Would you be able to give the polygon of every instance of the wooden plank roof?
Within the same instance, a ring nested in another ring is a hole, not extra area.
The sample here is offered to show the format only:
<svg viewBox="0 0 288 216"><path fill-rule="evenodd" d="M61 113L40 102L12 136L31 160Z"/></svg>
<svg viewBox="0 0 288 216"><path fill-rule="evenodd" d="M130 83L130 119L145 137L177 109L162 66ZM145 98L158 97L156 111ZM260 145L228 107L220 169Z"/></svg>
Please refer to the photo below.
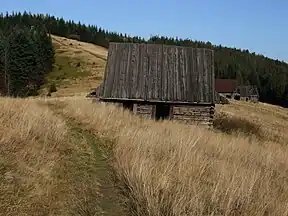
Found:
<svg viewBox="0 0 288 216"><path fill-rule="evenodd" d="M127 99L151 101L180 102L205 103L214 103L214 94L215 90L214 85L214 54L213 50L200 48L184 47L155 44L116 43L109 43L108 58L103 82L101 86L98 90L100 98L107 99Z"/></svg>
<svg viewBox="0 0 288 216"><path fill-rule="evenodd" d="M219 93L232 93L236 90L237 84L237 80L231 79L215 79L215 90Z"/></svg>

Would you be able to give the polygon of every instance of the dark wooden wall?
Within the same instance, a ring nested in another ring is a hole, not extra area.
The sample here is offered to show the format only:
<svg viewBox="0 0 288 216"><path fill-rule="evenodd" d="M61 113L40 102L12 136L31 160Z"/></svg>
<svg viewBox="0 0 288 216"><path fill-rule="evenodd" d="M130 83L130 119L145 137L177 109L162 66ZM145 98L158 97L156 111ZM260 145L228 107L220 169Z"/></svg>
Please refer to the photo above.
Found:
<svg viewBox="0 0 288 216"><path fill-rule="evenodd" d="M170 114L169 119L187 124L198 124L212 126L214 117L215 107L214 105L181 105L170 105ZM133 112L139 116L142 117L146 118L155 119L156 105L152 104L139 104L135 103L133 107Z"/></svg>
<svg viewBox="0 0 288 216"><path fill-rule="evenodd" d="M114 43L109 43L108 60L104 77L104 82L101 91L101 98L126 99L137 99L151 101L167 101L174 102L179 101L186 102L209 103L214 103L214 55L213 50L208 49L151 44Z"/></svg>

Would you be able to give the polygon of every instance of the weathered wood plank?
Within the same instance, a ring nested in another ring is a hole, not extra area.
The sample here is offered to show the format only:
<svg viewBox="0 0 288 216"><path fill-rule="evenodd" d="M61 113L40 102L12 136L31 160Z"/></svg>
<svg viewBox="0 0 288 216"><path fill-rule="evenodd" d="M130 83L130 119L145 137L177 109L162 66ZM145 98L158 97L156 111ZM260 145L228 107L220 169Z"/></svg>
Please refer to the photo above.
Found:
<svg viewBox="0 0 288 216"><path fill-rule="evenodd" d="M178 82L177 91L177 99L180 101L185 101L185 96L186 89L184 87L183 80L183 76L185 68L185 64L184 61L185 61L184 57L184 53L185 51L183 47L180 47L176 50L178 51L177 60L178 64L176 68L177 68L178 72L178 76L177 78Z"/></svg>
<svg viewBox="0 0 288 216"><path fill-rule="evenodd" d="M170 70L168 62L168 55L169 51L168 47L164 47L163 45L162 50L162 60L161 67L162 65L161 77L161 97L162 101L168 101L168 88L169 84L168 82L170 74Z"/></svg>
<svg viewBox="0 0 288 216"><path fill-rule="evenodd" d="M105 74L104 75L103 87L102 91L103 95L98 95L101 97L110 97L112 94L112 90L111 86L113 83L114 78L115 74L115 70L112 63L114 63L117 59L117 53L113 50L116 50L118 44L110 44L109 46L108 53L108 57L109 61L106 62Z"/></svg>
<svg viewBox="0 0 288 216"><path fill-rule="evenodd" d="M202 57L203 59L202 54L203 56L202 51L204 49L201 49L197 48L197 64L198 80L198 85L200 88L198 90L198 102L204 102L203 91L203 86L204 82L203 77L203 70Z"/></svg>
<svg viewBox="0 0 288 216"><path fill-rule="evenodd" d="M138 83L137 82L138 67L139 61L139 50L137 45L136 44L132 44L130 49L131 53L130 63L127 67L129 68L129 76L132 76L128 78L131 79L132 85L131 83L131 88L128 88L128 97L133 98L138 98L141 96L136 93L138 93L137 88Z"/></svg>
<svg viewBox="0 0 288 216"><path fill-rule="evenodd" d="M148 45L145 44L142 49L143 49L143 57L144 55L143 62L143 70L142 68L143 76L144 76L142 80L143 84L144 82L144 87L142 92L142 96L141 97L145 99L143 100L148 100L149 98L148 94L149 92L148 86L149 86L150 81L151 81L149 72L148 67L150 59L150 58L147 52L148 50Z"/></svg>
<svg viewBox="0 0 288 216"><path fill-rule="evenodd" d="M192 101L197 102L198 102L198 96L197 92L198 82L197 63L197 53L196 49L193 49L192 52L192 58L191 65L192 63L191 78L192 84L191 84Z"/></svg>
<svg viewBox="0 0 288 216"><path fill-rule="evenodd" d="M214 60L214 54L213 50L207 50L205 51L209 52L209 56L208 60L210 65L209 70L209 78L211 82L209 86L209 99L208 101L212 102L214 105L215 101L215 84L214 79L215 81L214 73L215 75ZM210 89L213 89L214 90L212 93Z"/></svg>
<svg viewBox="0 0 288 216"><path fill-rule="evenodd" d="M213 51L204 49L188 47L182 47L154 44L111 43L110 44L108 54L108 59L103 84L103 89L101 98L136 99L180 102L180 101L204 103L213 103L214 93L214 60Z"/></svg>
<svg viewBox="0 0 288 216"><path fill-rule="evenodd" d="M144 44L140 44L139 47L139 57L138 61L139 61L138 67L137 78L137 85L138 97L136 98L140 98L145 99L144 95L145 85L144 87L144 82L145 72L143 70L144 66L143 65L145 57L146 51L146 45Z"/></svg>
<svg viewBox="0 0 288 216"><path fill-rule="evenodd" d="M205 101L209 100L209 87L211 84L211 80L209 79L208 72L208 61L207 63L209 56L207 56L207 53L205 48L203 51L202 63L203 65L203 94L204 101ZM205 60L203 59L207 59L207 61Z"/></svg>
<svg viewBox="0 0 288 216"><path fill-rule="evenodd" d="M170 47L172 46L168 47L167 48L167 57L168 63L167 61L168 67L168 76L167 74L168 83L167 96L168 100L173 100L177 101L176 95L174 95L175 91L175 86L176 88L177 84L175 81L174 65L175 60L175 56L174 47ZM172 87L174 84L174 88Z"/></svg>
<svg viewBox="0 0 288 216"><path fill-rule="evenodd" d="M121 90L121 86L119 82L121 72L120 68L120 64L122 59L122 55L118 55L118 53L122 53L123 46L117 45L113 51L113 52L117 53L116 57L115 57L116 59L113 65L112 61L111 64L110 62L112 70L114 70L114 77L112 79L112 83L110 83L111 87L110 88L112 89L111 94L117 96L115 97L119 98L119 94L118 94ZM123 95L122 97L124 98Z"/></svg>
<svg viewBox="0 0 288 216"><path fill-rule="evenodd" d="M152 44L148 44L147 47L147 52L149 60L148 69L148 81L149 79L148 86L148 98L152 99L159 98L159 87L158 80L161 80L159 79L160 69L158 72L158 63L161 56L158 55L161 55L161 47L157 46L156 47Z"/></svg>
<svg viewBox="0 0 288 216"><path fill-rule="evenodd" d="M126 67L130 67L130 63L129 54L131 53L129 44L128 46L126 43L124 47L123 45L122 53L123 53L119 66L121 72L119 78L119 87L120 91L117 92L118 97L128 98L128 91L129 91L126 87L128 84L129 86L129 79L128 74L129 76L129 71Z"/></svg>
<svg viewBox="0 0 288 216"><path fill-rule="evenodd" d="M155 69L157 72L157 73L155 77L155 87L154 85L155 90L153 91L154 93L154 99L162 99L163 89L162 91L163 85L161 84L163 84L161 80L162 80L162 76L163 66L162 64L163 60L163 46L158 46L157 49L157 65Z"/></svg>
<svg viewBox="0 0 288 216"><path fill-rule="evenodd" d="M131 96L131 92L133 85L132 80L132 76L133 74L131 69L132 67L132 46L127 45L127 48L128 50L126 54L126 59L127 59L124 65L125 74L124 72L125 77L125 81L123 90L125 93L125 98L128 98L130 94ZM126 85L131 86L130 88L126 88Z"/></svg>

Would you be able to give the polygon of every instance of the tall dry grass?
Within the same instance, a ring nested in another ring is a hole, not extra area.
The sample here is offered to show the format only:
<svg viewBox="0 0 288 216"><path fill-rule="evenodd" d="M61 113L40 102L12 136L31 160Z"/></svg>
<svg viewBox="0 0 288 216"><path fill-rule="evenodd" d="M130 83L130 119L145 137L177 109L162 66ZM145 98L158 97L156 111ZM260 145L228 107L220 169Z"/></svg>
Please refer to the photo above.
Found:
<svg viewBox="0 0 288 216"><path fill-rule="evenodd" d="M66 116L72 117L94 132L97 136L113 140L112 150L114 157L114 166L122 191L126 198L126 205L134 215L168 216L191 215L203 216L210 215L235 215L251 216L274 215L281 216L288 215L288 151L286 146L267 140L259 142L250 137L246 137L240 134L228 135L211 131L205 129L166 122L158 123L148 120L141 120L127 112L115 107L101 104L93 104L86 100L64 98L61 102L65 104L61 109ZM58 106L61 101L57 101Z"/></svg>
<svg viewBox="0 0 288 216"><path fill-rule="evenodd" d="M18 99L0 98L0 211L0 215L6 216L13 215L21 216L26 215L93 215L98 212L97 205L99 195L98 192L98 182L96 166L97 161L90 146L85 138L80 136L76 137L68 128L64 120L55 115L47 106L40 105L38 100L26 100Z"/></svg>

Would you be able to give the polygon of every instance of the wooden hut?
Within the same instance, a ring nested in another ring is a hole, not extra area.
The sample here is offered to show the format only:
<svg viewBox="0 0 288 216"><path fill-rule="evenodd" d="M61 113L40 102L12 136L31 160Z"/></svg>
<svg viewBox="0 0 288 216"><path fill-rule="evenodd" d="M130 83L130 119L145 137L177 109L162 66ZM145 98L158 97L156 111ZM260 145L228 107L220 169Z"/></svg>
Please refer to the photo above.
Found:
<svg viewBox="0 0 288 216"><path fill-rule="evenodd" d="M243 86L238 86L237 89L237 93L239 94L240 98L240 100L242 100L254 102L258 102L259 100L259 95L257 87L252 85L241 85Z"/></svg>
<svg viewBox="0 0 288 216"><path fill-rule="evenodd" d="M215 79L215 89L219 94L223 95L228 98L232 98L233 94L235 91L237 87L237 80L231 79Z"/></svg>
<svg viewBox="0 0 288 216"><path fill-rule="evenodd" d="M103 82L94 92L94 96L99 98L100 101L109 102L120 103L125 107L137 114L141 116L157 119L168 119L182 121L188 123L198 123L211 124L213 118L215 105L214 68L214 54L213 50L200 48L184 47L155 44L113 43L109 43L108 57Z"/></svg>

